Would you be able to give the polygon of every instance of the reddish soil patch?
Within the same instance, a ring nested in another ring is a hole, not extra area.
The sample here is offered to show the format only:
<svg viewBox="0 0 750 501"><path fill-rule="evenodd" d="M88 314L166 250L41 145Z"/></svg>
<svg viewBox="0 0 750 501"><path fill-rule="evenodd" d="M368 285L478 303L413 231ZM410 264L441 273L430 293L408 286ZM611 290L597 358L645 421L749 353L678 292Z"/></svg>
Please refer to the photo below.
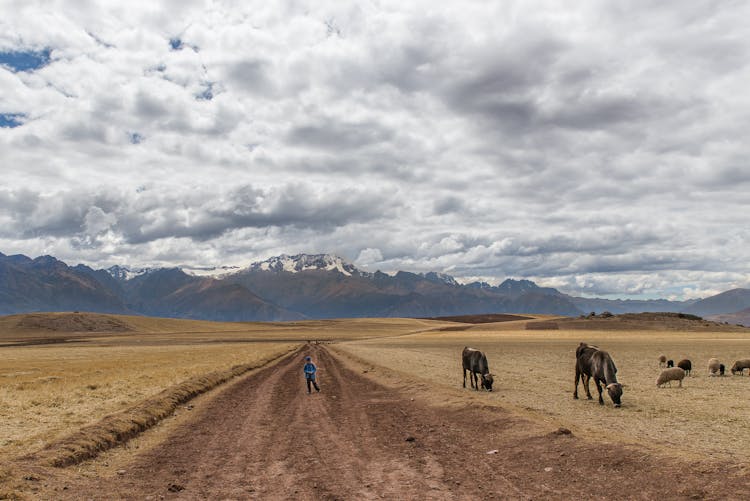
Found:
<svg viewBox="0 0 750 501"><path fill-rule="evenodd" d="M71 499L407 499L732 499L750 491L750 477L734 466L655 457L640 449L591 443L560 430L549 429L498 408L475 403L464 407L423 403L412 385L392 390L372 379L373 373L349 369L322 346L311 346L309 350L319 365L322 393L307 395L303 384L300 357L291 357L233 383L195 412L195 418L175 431L164 444L138 457L132 465L113 478L78 478L72 470L45 478L47 498ZM604 407L601 412L617 412Z"/></svg>
<svg viewBox="0 0 750 501"><path fill-rule="evenodd" d="M474 324L504 322L526 320L530 320L533 318L518 315L506 314L480 314L478 315L467 315L455 316L435 317L425 318L431 320L435 320L455 322Z"/></svg>
<svg viewBox="0 0 750 501"><path fill-rule="evenodd" d="M558 330L559 328L557 322L551 321L543 321L541 322L529 322L525 324L525 330Z"/></svg>

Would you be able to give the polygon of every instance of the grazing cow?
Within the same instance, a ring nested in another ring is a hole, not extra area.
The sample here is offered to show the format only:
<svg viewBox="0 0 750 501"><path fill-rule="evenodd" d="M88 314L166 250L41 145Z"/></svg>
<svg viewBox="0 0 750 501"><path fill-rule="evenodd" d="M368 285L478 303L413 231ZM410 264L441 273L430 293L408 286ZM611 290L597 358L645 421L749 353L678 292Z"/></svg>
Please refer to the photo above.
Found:
<svg viewBox="0 0 750 501"><path fill-rule="evenodd" d="M674 361L670 359L670 360L667 361L667 368L673 368L674 366Z"/></svg>
<svg viewBox="0 0 750 501"><path fill-rule="evenodd" d="M593 399L589 389L589 381L593 376L598 392L600 405L604 404L602 396L602 388L600 384L605 386L611 399L616 407L621 407L622 386L617 380L616 375L617 369L612 359L608 353L599 349L600 348L581 342L576 351L575 384L574 399L578 399L578 384L580 379L583 378L583 384L585 388L588 400Z"/></svg>
<svg viewBox="0 0 750 501"><path fill-rule="evenodd" d="M465 347L462 353L463 379L463 387L466 388L466 372L469 371L470 384L472 388L479 390L479 385L477 375L480 374L482 388L492 391L493 377L489 372L486 356L480 351L469 347Z"/></svg>

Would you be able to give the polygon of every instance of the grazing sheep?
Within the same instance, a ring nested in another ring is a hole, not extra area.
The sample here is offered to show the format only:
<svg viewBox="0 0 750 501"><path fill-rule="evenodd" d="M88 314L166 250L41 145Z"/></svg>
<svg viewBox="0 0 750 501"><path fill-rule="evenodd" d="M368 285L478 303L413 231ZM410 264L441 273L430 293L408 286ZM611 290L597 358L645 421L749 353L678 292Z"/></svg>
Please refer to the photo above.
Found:
<svg viewBox="0 0 750 501"><path fill-rule="evenodd" d="M710 376L717 376L721 365L718 359L714 358L710 358L708 362L708 371Z"/></svg>
<svg viewBox="0 0 750 501"><path fill-rule="evenodd" d="M666 363L667 359L666 355L662 354L658 356L659 367L664 367L665 363Z"/></svg>
<svg viewBox="0 0 750 501"><path fill-rule="evenodd" d="M682 387L682 381L685 376L685 371L680 368L676 368L672 367L663 370L656 380L657 387L662 387L665 383L669 383L671 388L671 381L679 381L679 387Z"/></svg>
<svg viewBox="0 0 750 501"><path fill-rule="evenodd" d="M743 375L744 369L750 369L750 359L740 359L742 360L737 360L734 364L731 369L730 369L733 375L737 373ZM750 371L749 374L750 376Z"/></svg>
<svg viewBox="0 0 750 501"><path fill-rule="evenodd" d="M670 360L667 361L667 368L673 368L674 366L674 361L670 359Z"/></svg>
<svg viewBox="0 0 750 501"><path fill-rule="evenodd" d="M692 366L692 362L688 359L683 359L678 362L677 367L678 367L684 370L687 376L689 376L691 372Z"/></svg>

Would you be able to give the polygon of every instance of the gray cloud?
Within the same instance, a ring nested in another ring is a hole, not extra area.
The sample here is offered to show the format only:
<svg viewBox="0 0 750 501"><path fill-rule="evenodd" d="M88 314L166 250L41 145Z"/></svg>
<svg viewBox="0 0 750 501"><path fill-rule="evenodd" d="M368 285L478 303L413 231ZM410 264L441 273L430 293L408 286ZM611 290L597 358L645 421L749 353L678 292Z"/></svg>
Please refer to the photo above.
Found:
<svg viewBox="0 0 750 501"><path fill-rule="evenodd" d="M0 129L0 158L4 174L0 197L0 252L53 253L72 262L151 264L238 264L284 252L339 252L372 268L448 271L463 280L526 277L570 291L630 296L668 295L690 297L748 283L746 268L750 236L745 220L748 146L743 134L749 119L750 42L743 23L750 11L746 4L639 0L625 4L582 1L572 7L545 0L516 3L414 2L395 5L320 2L312 6L252 2L228 9L219 4L177 2L161 10L139 0L117 15L107 3L91 2L85 7L11 9L0 21L0 52L49 46L50 63L33 71L15 72L0 68L0 113L24 114L23 125ZM169 39L182 40L183 50L171 50Z"/></svg>
<svg viewBox="0 0 750 501"><path fill-rule="evenodd" d="M285 227L313 229L317 231L329 232L339 226L372 221L388 216L398 204L383 193L354 190L347 192L332 192L320 191L308 185L296 184L269 189L259 189L248 185L223 193L217 198L215 193L199 188L190 192L169 193L153 190L138 193L100 190L98 195L78 191L60 192L49 195L27 192L0 191L0 206L9 216L11 226L4 231L9 236L16 234L23 238L55 237L76 239L77 245L96 245L96 238L107 231L116 234L127 244L143 244L166 238L187 238L199 241L215 238L233 230L245 228Z"/></svg>
<svg viewBox="0 0 750 501"><path fill-rule="evenodd" d="M269 76L270 64L262 60L252 59L239 61L230 65L227 72L227 78L236 87L252 94L265 95L272 93L274 90L274 84Z"/></svg>
<svg viewBox="0 0 750 501"><path fill-rule="evenodd" d="M293 144L302 144L326 150L355 149L392 140L394 135L392 131L386 129L378 123L343 123L321 117L314 123L296 126L289 131L288 141Z"/></svg>

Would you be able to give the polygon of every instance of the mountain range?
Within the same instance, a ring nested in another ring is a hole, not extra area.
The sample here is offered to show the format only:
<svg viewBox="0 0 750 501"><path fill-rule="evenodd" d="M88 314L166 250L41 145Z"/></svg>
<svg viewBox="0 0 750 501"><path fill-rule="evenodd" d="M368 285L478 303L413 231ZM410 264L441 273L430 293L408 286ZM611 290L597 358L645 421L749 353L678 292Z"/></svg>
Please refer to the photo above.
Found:
<svg viewBox="0 0 750 501"><path fill-rule="evenodd" d="M97 270L81 264L72 267L49 255L33 259L22 255L6 256L0 252L0 314L42 311L84 311L227 321L270 321L315 318L376 317L429 317L495 313L532 313L577 316L591 312L632 313L647 311L682 312L705 316L724 316L729 321L750 317L750 289L736 289L697 301L639 300L616 300L577 297L565 294L553 288L541 287L531 281L508 279L496 286L481 282L461 284L449 275L435 272L419 273L400 271L394 274L362 271L339 257L327 254L279 256L241 268L234 267L208 268L134 268L119 266Z"/></svg>

